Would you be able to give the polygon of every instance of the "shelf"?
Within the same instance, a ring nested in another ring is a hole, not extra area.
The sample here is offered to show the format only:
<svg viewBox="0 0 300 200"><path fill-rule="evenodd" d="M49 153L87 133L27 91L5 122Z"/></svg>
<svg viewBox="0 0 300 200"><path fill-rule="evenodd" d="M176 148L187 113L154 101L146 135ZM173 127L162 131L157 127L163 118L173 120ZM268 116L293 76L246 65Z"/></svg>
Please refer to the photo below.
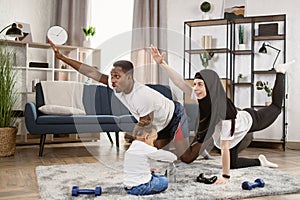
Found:
<svg viewBox="0 0 300 200"><path fill-rule="evenodd" d="M185 22L185 24L192 27L203 26L209 26L222 25L226 25L230 23L230 21L226 19L217 19L213 20L207 20L193 21L189 21Z"/></svg>
<svg viewBox="0 0 300 200"><path fill-rule="evenodd" d="M279 34L281 35L269 36L254 36L253 39L255 41L260 41L275 40L283 40L285 39L285 35Z"/></svg>
<svg viewBox="0 0 300 200"><path fill-rule="evenodd" d="M258 23L269 22L284 21L286 20L286 16L284 15L269 15L267 16L262 16L248 17L232 19L232 22L236 24L245 23Z"/></svg>
<svg viewBox="0 0 300 200"><path fill-rule="evenodd" d="M239 86L250 86L254 85L250 82L241 82L239 83L235 83L232 85Z"/></svg>
<svg viewBox="0 0 300 200"><path fill-rule="evenodd" d="M200 54L205 52L212 53L229 53L230 51L230 50L226 48L222 48L220 49L199 49L189 50L185 50L186 53L193 54Z"/></svg>
<svg viewBox="0 0 300 200"><path fill-rule="evenodd" d="M257 70L253 71L253 74L276 74L276 71L274 70Z"/></svg>
<svg viewBox="0 0 300 200"><path fill-rule="evenodd" d="M237 55L250 55L254 53L252 50L236 50L231 52L234 54Z"/></svg>
<svg viewBox="0 0 300 200"><path fill-rule="evenodd" d="M20 92L20 94L24 95L31 94L35 94L35 92Z"/></svg>
<svg viewBox="0 0 300 200"><path fill-rule="evenodd" d="M54 71L63 72L72 72L73 73L78 72L76 70L72 69L56 69L55 67Z"/></svg>
<svg viewBox="0 0 300 200"><path fill-rule="evenodd" d="M25 70L27 68L24 66L14 66L13 69L21 70Z"/></svg>
<svg viewBox="0 0 300 200"><path fill-rule="evenodd" d="M50 68L43 68L33 67L29 67L28 70L31 71L52 71L52 69Z"/></svg>
<svg viewBox="0 0 300 200"><path fill-rule="evenodd" d="M271 15L267 16L264 16L248 17L232 19L228 20L229 19L221 19L209 20L205 20L189 21L185 22L185 24L192 27L203 26L209 26L222 25L226 25L230 23L240 24L241 23L258 23L269 22L284 21L286 20L286 16L284 15Z"/></svg>

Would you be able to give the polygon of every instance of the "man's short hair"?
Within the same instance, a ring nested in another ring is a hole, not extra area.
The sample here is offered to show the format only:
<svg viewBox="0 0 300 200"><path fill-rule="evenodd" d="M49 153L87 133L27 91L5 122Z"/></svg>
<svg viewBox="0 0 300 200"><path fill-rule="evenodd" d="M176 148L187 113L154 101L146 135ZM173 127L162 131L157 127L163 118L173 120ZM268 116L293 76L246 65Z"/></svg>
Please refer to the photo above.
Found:
<svg viewBox="0 0 300 200"><path fill-rule="evenodd" d="M132 62L125 60L120 60L113 63L114 68L115 67L121 67L124 73L127 73L128 72L132 74L133 76L133 66Z"/></svg>

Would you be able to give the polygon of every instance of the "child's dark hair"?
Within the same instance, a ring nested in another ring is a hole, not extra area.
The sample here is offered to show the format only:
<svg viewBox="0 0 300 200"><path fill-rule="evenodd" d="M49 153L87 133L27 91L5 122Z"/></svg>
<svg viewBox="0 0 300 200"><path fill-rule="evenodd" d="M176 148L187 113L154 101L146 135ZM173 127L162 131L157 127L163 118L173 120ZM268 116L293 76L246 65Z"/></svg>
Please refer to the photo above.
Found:
<svg viewBox="0 0 300 200"><path fill-rule="evenodd" d="M136 137L142 137L146 134L148 133L149 134L156 133L156 126L152 124L152 121L150 120L142 120L138 122L135 126L133 132L133 136Z"/></svg>
<svg viewBox="0 0 300 200"><path fill-rule="evenodd" d="M132 62L125 60L120 60L113 63L114 68L115 67L121 67L124 73L128 73L127 72L133 75L133 66Z"/></svg>

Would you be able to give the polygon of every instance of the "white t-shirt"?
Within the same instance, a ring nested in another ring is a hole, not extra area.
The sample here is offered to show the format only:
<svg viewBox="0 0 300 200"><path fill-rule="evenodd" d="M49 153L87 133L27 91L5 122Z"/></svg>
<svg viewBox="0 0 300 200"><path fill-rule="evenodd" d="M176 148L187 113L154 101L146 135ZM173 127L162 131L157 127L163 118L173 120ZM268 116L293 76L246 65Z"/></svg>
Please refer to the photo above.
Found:
<svg viewBox="0 0 300 200"><path fill-rule="evenodd" d="M235 125L235 130L233 136L231 136L231 131L230 133L231 127L231 120L223 120L219 122L215 128L215 131L213 135L214 143L216 147L220 149L220 140L230 140L230 149L234 147L243 139L250 129L252 125L253 121L252 117L251 116L248 112L244 111L238 111L236 118Z"/></svg>
<svg viewBox="0 0 300 200"><path fill-rule="evenodd" d="M148 114L153 115L153 123L156 127L158 132L164 128L168 125L173 116L174 111L175 107L174 102L167 98L157 91L147 86L136 81L134 81L134 85L132 90L128 95L122 92L118 93L115 92L116 97L128 108L137 121L139 121L139 118L148 115Z"/></svg>
<svg viewBox="0 0 300 200"><path fill-rule="evenodd" d="M129 148L125 153L124 160L124 185L130 187L137 186L149 182L151 179L151 170L150 172L151 167L150 163L151 159L153 160L157 160L169 162L172 162L177 159L176 155L168 151L162 150L163 149L158 149L143 142L136 140L134 140Z"/></svg>

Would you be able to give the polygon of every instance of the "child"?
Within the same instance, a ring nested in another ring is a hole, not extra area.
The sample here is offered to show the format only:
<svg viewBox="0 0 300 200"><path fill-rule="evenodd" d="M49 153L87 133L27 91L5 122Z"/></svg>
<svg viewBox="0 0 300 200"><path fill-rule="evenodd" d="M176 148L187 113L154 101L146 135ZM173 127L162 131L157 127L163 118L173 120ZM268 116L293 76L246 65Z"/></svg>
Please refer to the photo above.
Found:
<svg viewBox="0 0 300 200"><path fill-rule="evenodd" d="M163 175L158 175L154 174L150 167L150 160L156 160L172 162L178 159L177 158L176 155L170 152L154 147L154 143L157 137L156 127L148 120L140 120L133 130L133 135L135 138L128 150L125 152L124 165L124 181L125 189L128 194L139 195L146 195L158 193L166 190L168 186L168 182L167 178Z"/></svg>

